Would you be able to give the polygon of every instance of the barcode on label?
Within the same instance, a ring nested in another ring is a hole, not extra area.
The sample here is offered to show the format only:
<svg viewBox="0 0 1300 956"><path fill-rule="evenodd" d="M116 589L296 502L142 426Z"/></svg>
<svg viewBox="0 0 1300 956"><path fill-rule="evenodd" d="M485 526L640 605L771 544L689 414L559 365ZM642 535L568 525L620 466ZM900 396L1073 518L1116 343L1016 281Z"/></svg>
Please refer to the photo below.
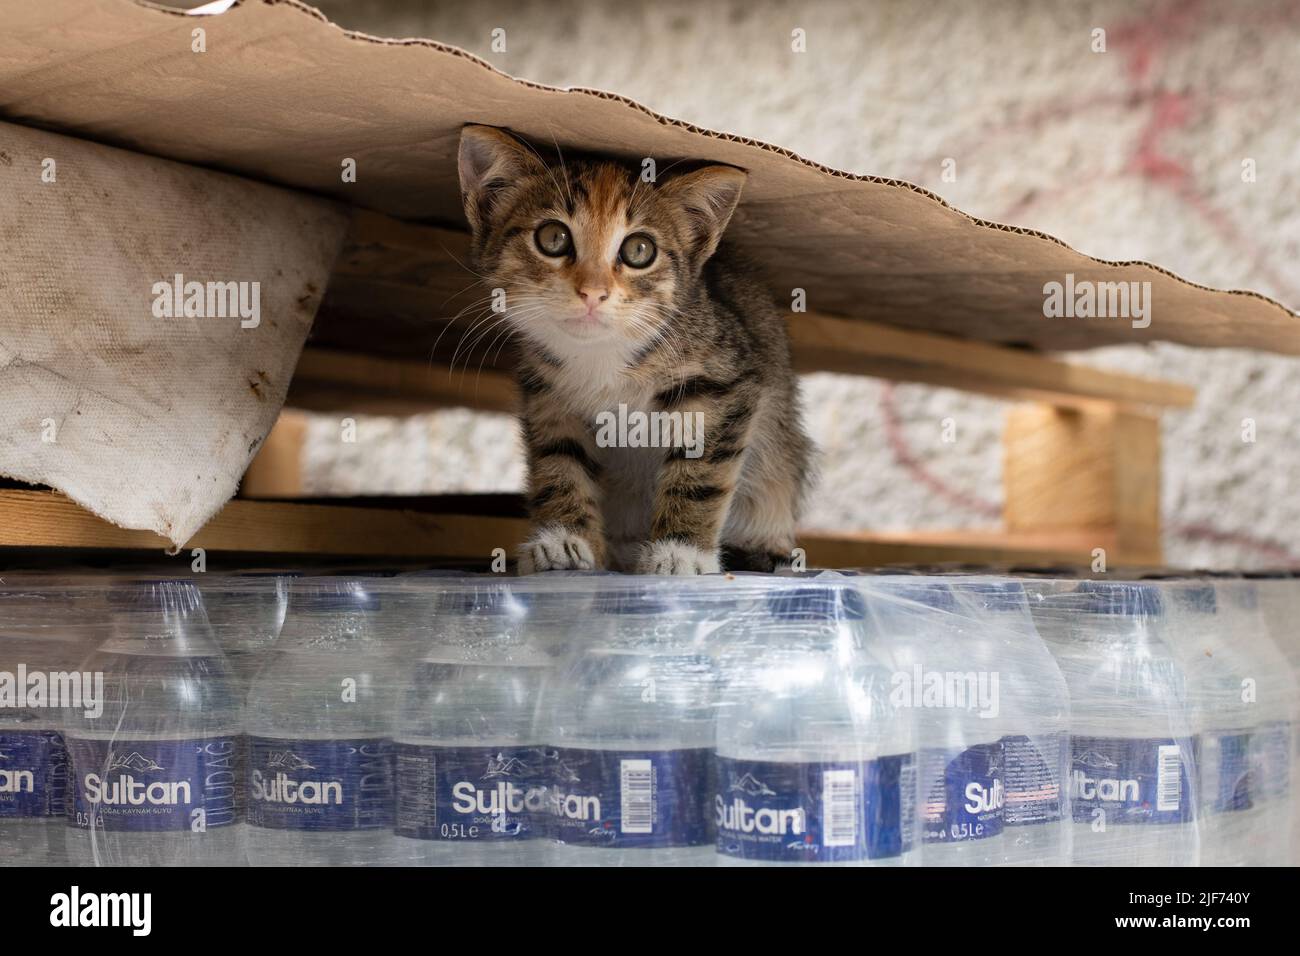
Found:
<svg viewBox="0 0 1300 956"><path fill-rule="evenodd" d="M857 771L850 769L824 771L822 780L823 820L823 845L827 847L855 846L858 840Z"/></svg>
<svg viewBox="0 0 1300 956"><path fill-rule="evenodd" d="M620 832L630 834L653 834L654 814L654 786L652 761L648 759L626 759L620 761L621 798L620 803L621 817Z"/></svg>
<svg viewBox="0 0 1300 956"><path fill-rule="evenodd" d="M1160 745L1158 749L1157 812L1177 811L1180 807L1181 797L1181 766L1180 747L1176 745Z"/></svg>

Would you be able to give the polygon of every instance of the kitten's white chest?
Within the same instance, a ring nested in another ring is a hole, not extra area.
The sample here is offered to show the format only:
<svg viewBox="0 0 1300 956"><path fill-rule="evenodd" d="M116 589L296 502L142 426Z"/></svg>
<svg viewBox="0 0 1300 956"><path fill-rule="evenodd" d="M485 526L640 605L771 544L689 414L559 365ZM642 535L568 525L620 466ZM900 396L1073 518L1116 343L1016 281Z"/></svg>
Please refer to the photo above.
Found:
<svg viewBox="0 0 1300 956"><path fill-rule="evenodd" d="M649 387L632 379L627 373L623 357L594 352L568 356L557 378L557 385L570 406L587 418L594 428L597 415L602 412L617 412L619 404L632 408L647 408L653 396Z"/></svg>

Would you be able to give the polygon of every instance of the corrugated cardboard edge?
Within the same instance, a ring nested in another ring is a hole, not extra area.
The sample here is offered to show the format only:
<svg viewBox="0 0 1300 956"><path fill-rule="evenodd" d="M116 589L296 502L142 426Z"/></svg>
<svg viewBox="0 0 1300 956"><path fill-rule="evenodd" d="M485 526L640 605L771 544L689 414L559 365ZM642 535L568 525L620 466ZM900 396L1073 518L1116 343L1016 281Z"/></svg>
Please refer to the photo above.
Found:
<svg viewBox="0 0 1300 956"><path fill-rule="evenodd" d="M1249 297L1259 300L1294 318L1300 318L1300 311L1293 311L1279 301L1256 291L1245 289L1221 289L1195 282L1165 268L1143 260L1107 260L1085 254L1059 239L1041 231L979 218L966 213L925 188L904 180L850 173L808 159L787 148L745 136L717 131L663 115L623 95L603 90L580 87L556 87L513 76L466 50L434 40L419 38L384 38L346 29L332 22L321 11L297 0L260 0L265 4L286 6L327 24L352 40L389 46L420 46L463 58L486 70L521 86L552 93L572 93L616 102L639 112L665 126L775 154L835 178L909 190L961 216L977 227L1030 237L1049 242L1095 264L1123 268L1145 268L1192 288L1210 293ZM188 14L145 0L133 0L140 5L179 16ZM236 0L236 6L247 1Z"/></svg>

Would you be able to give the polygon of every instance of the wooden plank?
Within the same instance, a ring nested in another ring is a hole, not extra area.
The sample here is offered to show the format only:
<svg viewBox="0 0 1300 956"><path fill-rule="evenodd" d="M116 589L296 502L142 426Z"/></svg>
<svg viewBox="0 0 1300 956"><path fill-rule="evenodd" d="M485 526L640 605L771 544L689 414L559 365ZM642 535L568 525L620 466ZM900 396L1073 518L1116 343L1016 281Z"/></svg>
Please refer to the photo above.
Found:
<svg viewBox="0 0 1300 956"><path fill-rule="evenodd" d="M504 547L511 553L526 533L527 521L517 518L425 514L411 510L238 500L231 502L184 547L232 551L403 557L432 556L476 561L489 559L493 548ZM0 491L0 546L32 548L56 547L168 550L169 542L152 532L119 528L91 514L61 494L48 491Z"/></svg>
<svg viewBox="0 0 1300 956"><path fill-rule="evenodd" d="M393 507L239 500L233 500L185 546L220 551L445 559L479 563L490 559L494 548L505 548L510 556L528 533L527 519L512 516L433 514ZM799 536L811 566L868 567L886 564L960 562L999 563L1085 562L1097 539L1087 535L1042 534L1004 536L995 531L915 534L850 533L810 530ZM3 489L0 493L0 547L166 550L169 542L152 532L123 529L98 518L57 492Z"/></svg>
<svg viewBox="0 0 1300 956"><path fill-rule="evenodd" d="M1091 561L1091 550L1097 546L1114 550L1114 532L1069 531L1036 533L1008 533L1003 531L867 532L859 533L811 530L800 532L798 544L806 550L809 567L874 567L886 565L968 563L985 565L1028 564L1062 564L1087 567Z"/></svg>
<svg viewBox="0 0 1300 956"><path fill-rule="evenodd" d="M326 349L308 348L303 351L286 400L287 406L319 411L361 412L400 414L444 406L461 406L493 411L514 412L517 400L513 379L509 374L493 369L454 371L428 362L385 358Z"/></svg>
<svg viewBox="0 0 1300 956"><path fill-rule="evenodd" d="M811 313L791 314L788 323L795 365L800 372L830 371L952 387L1015 399L1038 399L1069 407L1084 407L1102 401L1134 406L1186 407L1194 402L1194 388L1069 363L1034 352L866 321ZM368 331L368 320L395 320L404 324L388 338L408 342L411 350L428 351L448 321L483 291L465 291L475 280L468 268L468 236L456 230L400 222L366 210L357 210L348 243L336 264L317 328L325 343L357 352L385 351ZM458 342L462 329L442 335L443 346ZM509 368L510 356L506 350L500 371ZM484 401L498 401L496 392L489 390ZM469 367L477 368L480 356L476 354Z"/></svg>
<svg viewBox="0 0 1300 956"><path fill-rule="evenodd" d="M825 371L858 374L951 387L1014 399L1037 399L1068 407L1088 407L1100 402L1137 406L1187 407L1195 401L1195 389L1179 384L1151 380L1051 359L1037 353L931 333L913 331L869 321L841 319L811 313L792 316L788 324L796 367L802 372Z"/></svg>
<svg viewBox="0 0 1300 956"><path fill-rule="evenodd" d="M1108 562L1160 564L1160 436L1158 419L1118 408L1062 409L1044 405L1022 405L1009 411L1004 438L1004 519L1011 533L1082 533L1110 537L1113 542L1107 553Z"/></svg>

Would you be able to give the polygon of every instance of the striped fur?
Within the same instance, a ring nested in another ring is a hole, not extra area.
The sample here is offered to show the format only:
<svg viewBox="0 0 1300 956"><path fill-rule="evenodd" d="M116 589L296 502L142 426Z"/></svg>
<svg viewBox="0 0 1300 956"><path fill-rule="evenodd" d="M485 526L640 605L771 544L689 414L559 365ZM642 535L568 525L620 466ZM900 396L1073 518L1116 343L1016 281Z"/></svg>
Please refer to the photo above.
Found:
<svg viewBox="0 0 1300 956"><path fill-rule="evenodd" d="M505 317L520 343L519 377L533 535L520 553L521 571L610 567L647 573L691 574L717 570L721 553L743 568L763 568L790 559L799 507L809 479L810 444L801 427L798 392L782 317L752 267L720 240L744 186L744 172L723 166L667 170L654 183L642 181L639 167L596 158L543 159L534 149L499 129L470 126L461 135L460 176L475 266L487 288L505 290ZM600 447L600 414L617 414L620 404L630 412L700 413L704 439L695 458L682 447ZM619 256L620 245L628 235L648 235L658 251L648 267L635 268ZM571 250L558 258L543 254L536 230L546 221L560 222L571 238Z"/></svg>

